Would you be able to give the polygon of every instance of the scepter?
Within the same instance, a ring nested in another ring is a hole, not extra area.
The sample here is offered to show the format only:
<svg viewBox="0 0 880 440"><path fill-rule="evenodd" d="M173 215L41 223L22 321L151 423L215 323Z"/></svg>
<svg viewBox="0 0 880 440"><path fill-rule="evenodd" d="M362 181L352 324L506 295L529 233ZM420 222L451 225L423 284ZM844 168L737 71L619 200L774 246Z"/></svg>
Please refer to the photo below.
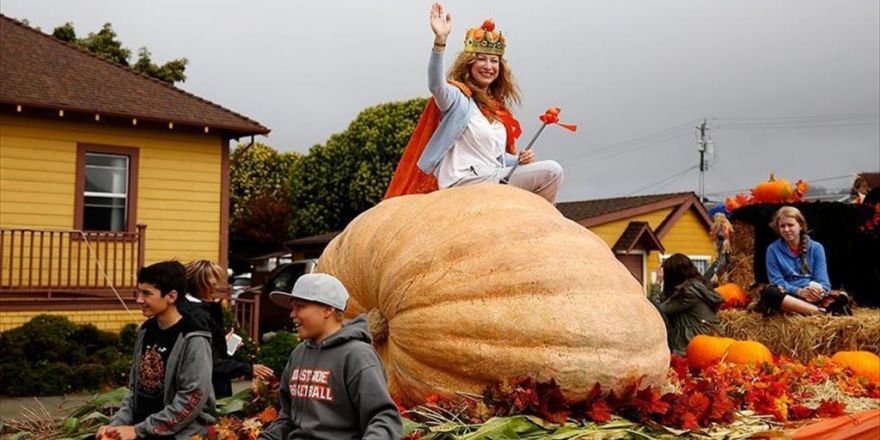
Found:
<svg viewBox="0 0 880 440"><path fill-rule="evenodd" d="M539 118L542 124L526 146L523 151L529 151L532 147L547 125L554 124L558 125L570 131L574 132L578 129L576 125L559 123L558 117L561 110L557 107L551 107L543 114ZM511 177L520 164L518 160L511 168L506 176L500 180L500 184L508 184Z"/></svg>

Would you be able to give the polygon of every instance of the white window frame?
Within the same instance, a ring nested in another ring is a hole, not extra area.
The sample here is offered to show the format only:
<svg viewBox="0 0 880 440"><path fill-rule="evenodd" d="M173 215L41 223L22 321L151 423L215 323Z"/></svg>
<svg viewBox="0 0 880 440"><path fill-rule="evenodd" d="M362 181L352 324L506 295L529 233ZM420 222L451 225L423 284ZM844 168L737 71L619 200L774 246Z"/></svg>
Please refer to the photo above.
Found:
<svg viewBox="0 0 880 440"><path fill-rule="evenodd" d="M115 193L101 192L83 191L83 210L88 206L85 201L85 197L120 199L124 200L124 215L122 231L126 231L128 223L130 202L129 197L131 183L130 179L131 157L121 154L85 152L85 165L84 174L87 175L89 168L96 169L111 169L116 170L119 168L97 165L88 165L88 157L93 156L110 157L116 159L122 157L125 161L124 175L125 179L125 193ZM85 224L85 212L83 212L83 221Z"/></svg>
<svg viewBox="0 0 880 440"><path fill-rule="evenodd" d="M702 275L711 265L712 261L712 257L709 255L695 255L685 254L694 264ZM660 267L664 262L668 258L674 254L664 254L660 253L659 258ZM700 262L705 264L705 267L701 268L696 262Z"/></svg>

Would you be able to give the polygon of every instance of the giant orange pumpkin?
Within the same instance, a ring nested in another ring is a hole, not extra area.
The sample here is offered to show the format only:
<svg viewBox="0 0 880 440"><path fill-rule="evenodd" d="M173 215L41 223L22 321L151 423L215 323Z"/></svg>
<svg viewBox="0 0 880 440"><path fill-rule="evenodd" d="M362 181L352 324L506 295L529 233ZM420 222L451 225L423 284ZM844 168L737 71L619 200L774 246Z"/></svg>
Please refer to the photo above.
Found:
<svg viewBox="0 0 880 440"><path fill-rule="evenodd" d="M772 355L769 349L764 345L755 341L748 340L746 341L737 341L730 345L725 356L724 360L729 363L736 364L750 364L759 365L764 362L773 363Z"/></svg>
<svg viewBox="0 0 880 440"><path fill-rule="evenodd" d="M728 349L736 340L731 338L710 336L711 335L697 335L690 340L687 347L686 358L689 367L694 368L705 368L723 358Z"/></svg>
<svg viewBox="0 0 880 440"><path fill-rule="evenodd" d="M402 196L388 199L357 217L325 248L317 270L337 276L351 293L346 316L368 313L375 347L384 361L391 393L407 403L421 402L428 394L450 394L459 391L479 393L488 385L528 374L544 381L554 377L570 401L583 400L597 381L605 390L620 389L641 377L643 385L661 385L670 363L665 327L659 314L646 298L641 286L614 256L606 243L587 229L563 217L555 207L536 195L511 186L487 184L441 190L430 194Z"/></svg>
<svg viewBox="0 0 880 440"><path fill-rule="evenodd" d="M781 203L788 202L794 192L792 186L789 181L782 179L776 179L774 174L771 173L769 180L761 183L752 189L752 196L757 203Z"/></svg>
<svg viewBox="0 0 880 440"><path fill-rule="evenodd" d="M725 301L724 304L725 308L741 308L746 306L750 303L750 298L738 284L734 283L727 283L719 286L715 289L722 297Z"/></svg>
<svg viewBox="0 0 880 440"><path fill-rule="evenodd" d="M880 383L880 356L871 352L863 351L842 351L837 353L832 357L832 361L843 366L851 368L856 375L867 378L869 381Z"/></svg>

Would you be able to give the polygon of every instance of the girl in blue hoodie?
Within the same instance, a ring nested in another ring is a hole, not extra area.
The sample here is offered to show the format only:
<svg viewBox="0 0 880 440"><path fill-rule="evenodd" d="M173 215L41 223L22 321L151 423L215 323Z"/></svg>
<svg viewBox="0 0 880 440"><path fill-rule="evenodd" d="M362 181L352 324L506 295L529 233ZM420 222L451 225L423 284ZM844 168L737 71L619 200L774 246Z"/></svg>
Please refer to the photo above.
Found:
<svg viewBox="0 0 880 440"><path fill-rule="evenodd" d="M807 223L802 213L796 207L784 206L776 212L770 225L776 231L780 238L769 246L766 253L766 265L769 284L762 292L757 309L766 315L781 311L786 311L806 315L821 313L851 314L848 307L849 299L846 293L841 291L832 291L828 275L824 247L818 242L811 239L807 232Z"/></svg>

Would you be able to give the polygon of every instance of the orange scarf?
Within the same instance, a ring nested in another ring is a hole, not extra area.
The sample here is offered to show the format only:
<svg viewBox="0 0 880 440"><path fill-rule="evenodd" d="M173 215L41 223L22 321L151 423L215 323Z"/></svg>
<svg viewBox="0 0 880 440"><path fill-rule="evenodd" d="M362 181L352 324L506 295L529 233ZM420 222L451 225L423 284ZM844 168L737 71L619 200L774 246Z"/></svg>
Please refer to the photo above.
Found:
<svg viewBox="0 0 880 440"><path fill-rule="evenodd" d="M433 98L431 98L426 106L406 147L383 199L387 199L401 195L429 193L438 189L437 178L432 174L427 174L418 168L417 164L427 144L439 125L442 115ZM507 134L506 151L511 154L516 154L515 140L522 134L521 126L508 109L503 108L493 112L495 116L504 126ZM471 97L473 92L465 85L455 81L449 82L460 89L466 96ZM480 109L485 114L487 110Z"/></svg>

